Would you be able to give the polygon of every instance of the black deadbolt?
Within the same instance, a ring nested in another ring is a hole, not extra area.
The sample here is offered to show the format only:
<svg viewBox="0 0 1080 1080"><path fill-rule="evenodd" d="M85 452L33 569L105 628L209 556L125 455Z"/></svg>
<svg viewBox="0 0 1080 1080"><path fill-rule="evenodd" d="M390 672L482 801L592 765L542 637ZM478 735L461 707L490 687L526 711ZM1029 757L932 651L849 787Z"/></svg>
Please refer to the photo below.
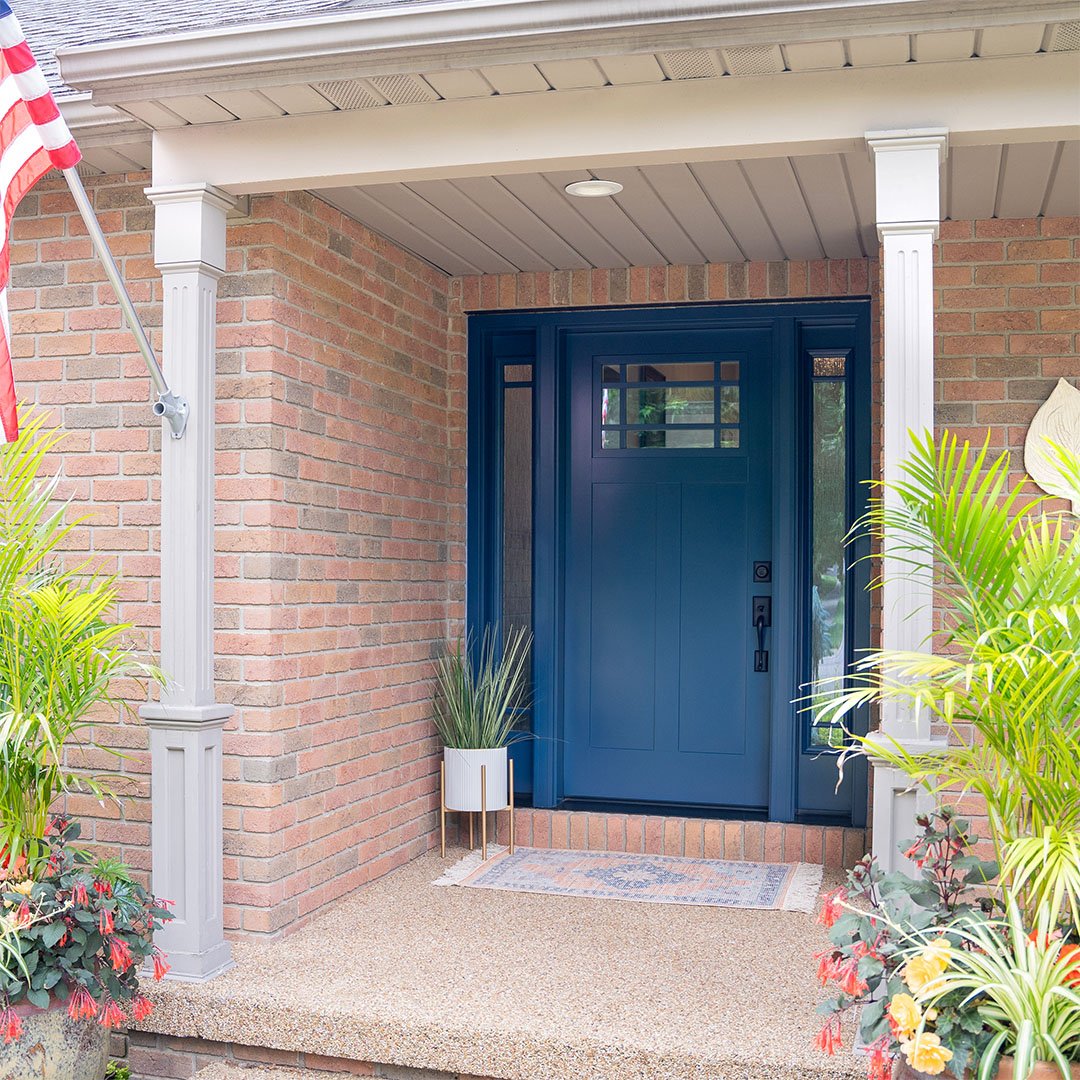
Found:
<svg viewBox="0 0 1080 1080"><path fill-rule="evenodd" d="M753 564L753 581L756 583L766 583L771 582L771 561L755 561Z"/></svg>

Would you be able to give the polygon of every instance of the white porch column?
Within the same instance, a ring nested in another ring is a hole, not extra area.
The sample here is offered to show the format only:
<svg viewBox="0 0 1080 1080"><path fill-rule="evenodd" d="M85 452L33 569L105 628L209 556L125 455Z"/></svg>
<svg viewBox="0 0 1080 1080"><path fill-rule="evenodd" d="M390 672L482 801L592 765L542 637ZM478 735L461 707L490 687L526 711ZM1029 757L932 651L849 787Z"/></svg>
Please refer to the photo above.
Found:
<svg viewBox="0 0 1080 1080"><path fill-rule="evenodd" d="M214 701L213 662L215 319L217 283L225 268L225 219L233 197L206 184L148 188L147 195L156 208L155 259L164 281L163 366L172 386L189 401L190 413L185 435L177 440L163 433L161 509L161 665L170 683L161 700L140 710L151 730L152 882L154 893L175 902L175 919L160 933L160 946L168 953L174 977L198 982L230 966L230 949L223 932L222 770L221 763L222 729L233 709Z"/></svg>
<svg viewBox="0 0 1080 1080"><path fill-rule="evenodd" d="M940 219L940 167L947 151L947 131L940 129L867 133L867 140L875 165L878 232L883 244L884 398L883 473L887 483L901 479L901 464L910 451L910 432L920 435L934 427L933 244L938 235ZM933 804L923 791L909 791L907 778L896 769L874 764L873 851L886 871L905 866L897 845L916 836L915 815ZM926 648L932 629L930 575L916 581L886 558L882 594L882 647L916 652ZM938 745L931 740L928 717L893 707L883 710L882 730L914 751Z"/></svg>

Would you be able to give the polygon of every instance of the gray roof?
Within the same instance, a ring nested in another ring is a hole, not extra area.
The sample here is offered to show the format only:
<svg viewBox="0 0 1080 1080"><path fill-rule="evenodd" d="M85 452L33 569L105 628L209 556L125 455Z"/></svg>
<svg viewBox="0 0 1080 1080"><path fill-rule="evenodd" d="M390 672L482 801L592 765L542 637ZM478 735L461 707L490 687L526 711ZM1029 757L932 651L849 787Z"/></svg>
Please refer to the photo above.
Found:
<svg viewBox="0 0 1080 1080"><path fill-rule="evenodd" d="M245 24L277 21L311 15L410 4L420 0L91 0L13 0L13 6L41 68L56 93L69 92L60 79L54 52L63 47Z"/></svg>

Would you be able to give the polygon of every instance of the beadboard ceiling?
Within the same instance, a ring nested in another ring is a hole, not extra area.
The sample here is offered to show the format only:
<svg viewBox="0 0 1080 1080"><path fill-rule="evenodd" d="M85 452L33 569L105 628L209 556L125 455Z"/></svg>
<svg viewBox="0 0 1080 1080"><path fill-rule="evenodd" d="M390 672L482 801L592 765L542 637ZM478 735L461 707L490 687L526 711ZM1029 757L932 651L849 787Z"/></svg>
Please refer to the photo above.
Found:
<svg viewBox="0 0 1080 1080"><path fill-rule="evenodd" d="M330 189L316 192L321 198L449 273L462 274L711 262L859 257L876 251L873 167L866 151L840 154L604 169L601 175L624 184L624 190L613 198L573 199L562 190L569 182L589 177L587 172L528 174ZM942 174L943 208L950 219L1080 215L1080 141L952 148Z"/></svg>

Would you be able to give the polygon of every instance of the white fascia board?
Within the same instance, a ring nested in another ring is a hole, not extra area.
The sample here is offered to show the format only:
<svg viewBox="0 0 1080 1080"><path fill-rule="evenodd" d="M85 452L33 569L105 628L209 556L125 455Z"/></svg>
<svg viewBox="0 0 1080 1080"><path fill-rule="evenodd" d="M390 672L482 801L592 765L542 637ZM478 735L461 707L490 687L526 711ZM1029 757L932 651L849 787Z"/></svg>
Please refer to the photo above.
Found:
<svg viewBox="0 0 1080 1080"><path fill-rule="evenodd" d="M472 67L484 64L804 40L1014 23L1018 16L1012 0L599 0L456 0L396 6L73 47L57 52L66 84L92 93L99 102L136 101L193 92L390 73ZM1025 22L1075 17L1072 0L1038 0L1025 8Z"/></svg>
<svg viewBox="0 0 1080 1080"><path fill-rule="evenodd" d="M863 148L866 131L947 127L954 146L1080 138L1075 105L1060 89L1073 75L1075 57L1062 53L1026 57L692 81L474 99L183 128L154 133L154 184L209 182L236 194L443 178L847 151Z"/></svg>

